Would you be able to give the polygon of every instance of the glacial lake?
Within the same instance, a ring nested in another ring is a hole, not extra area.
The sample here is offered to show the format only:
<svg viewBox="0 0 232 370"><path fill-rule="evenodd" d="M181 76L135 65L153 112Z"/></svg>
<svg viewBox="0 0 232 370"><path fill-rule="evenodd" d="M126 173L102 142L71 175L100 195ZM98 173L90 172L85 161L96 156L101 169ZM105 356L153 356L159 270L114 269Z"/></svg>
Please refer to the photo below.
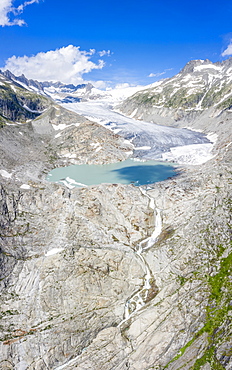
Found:
<svg viewBox="0 0 232 370"><path fill-rule="evenodd" d="M103 183L109 183L134 184L135 186L146 185L165 180L176 175L175 167L168 163L152 161L138 161L131 159L127 159L127 160L115 163L102 165L91 165L87 164L81 165L74 165L54 169L47 175L47 180L51 182L63 183L70 188L80 186L97 185Z"/></svg>

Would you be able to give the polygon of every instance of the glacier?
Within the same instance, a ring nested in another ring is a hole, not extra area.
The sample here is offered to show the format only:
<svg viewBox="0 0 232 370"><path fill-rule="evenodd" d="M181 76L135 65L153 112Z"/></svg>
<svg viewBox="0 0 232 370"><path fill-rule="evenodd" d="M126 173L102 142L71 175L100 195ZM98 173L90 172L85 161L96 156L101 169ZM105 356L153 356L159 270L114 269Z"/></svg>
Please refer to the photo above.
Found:
<svg viewBox="0 0 232 370"><path fill-rule="evenodd" d="M92 121L96 122L111 130L116 134L118 134L131 142L134 146L134 150L133 157L136 158L158 160L165 160L183 164L196 164L203 163L212 158L212 149L214 144L207 136L200 132L193 131L186 128L179 128L162 126L157 124L138 120L125 116L114 109L115 102L109 99L99 99L92 101L73 103L66 103L60 104L65 108L75 112L87 118Z"/></svg>

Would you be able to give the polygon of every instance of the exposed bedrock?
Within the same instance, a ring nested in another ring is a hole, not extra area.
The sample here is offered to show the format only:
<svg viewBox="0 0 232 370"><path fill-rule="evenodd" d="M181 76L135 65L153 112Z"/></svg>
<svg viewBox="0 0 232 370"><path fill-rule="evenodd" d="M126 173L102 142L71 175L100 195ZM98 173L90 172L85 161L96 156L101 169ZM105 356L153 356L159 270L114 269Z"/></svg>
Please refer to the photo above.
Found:
<svg viewBox="0 0 232 370"><path fill-rule="evenodd" d="M131 150L131 145L104 128L62 108L52 106L33 122L20 125L6 125L0 131L1 164L0 173L0 286L1 290L0 305L0 369L29 370L93 369L98 370L146 370L150 369L187 370L232 370L231 343L231 170L232 150L230 130L226 133L230 123L229 112L222 113L225 125L216 118L215 130L210 125L205 131L214 131L219 135L214 158L200 166L182 168L179 175L163 182L154 184L148 189L114 184L69 190L62 185L48 183L45 179L51 168L74 163L106 163L127 158ZM156 238L150 238L154 233L157 217L161 217L162 224ZM130 315L125 315L128 306ZM147 239L154 242L144 244ZM141 297L142 305L137 303Z"/></svg>
<svg viewBox="0 0 232 370"><path fill-rule="evenodd" d="M2 289L1 300L1 368L34 369L128 369L165 369L190 369L199 357L205 366L208 358L228 370L231 366L231 357L228 346L230 342L229 304L230 290L228 265L230 256L231 191L229 165L231 158L231 151L229 146L221 161L212 160L203 166L190 170L178 177L155 185L147 194L155 200L155 204L162 212L162 231L156 243L143 253L155 280L156 291L142 308L130 316L129 320L124 320L124 311L126 300L142 287L145 274L144 268L135 253L136 245L153 233L155 221L154 211L150 206L149 198L132 185L102 185L85 189L68 190L60 186L51 184L18 191L9 187L2 192L2 207L8 210L2 220L10 220L1 238L2 264L8 272L3 274L1 282Z"/></svg>

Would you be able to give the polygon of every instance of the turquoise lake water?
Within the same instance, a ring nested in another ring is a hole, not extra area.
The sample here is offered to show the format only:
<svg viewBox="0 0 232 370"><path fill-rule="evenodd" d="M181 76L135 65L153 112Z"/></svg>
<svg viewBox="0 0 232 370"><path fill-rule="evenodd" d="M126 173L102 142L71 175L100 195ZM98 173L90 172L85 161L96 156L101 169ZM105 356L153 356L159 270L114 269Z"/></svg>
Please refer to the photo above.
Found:
<svg viewBox="0 0 232 370"><path fill-rule="evenodd" d="M133 184L137 186L149 184L156 182L162 181L168 178L176 175L175 168L174 166L167 163L152 161L135 161L131 159L128 159L124 161L111 164L101 165L75 165L53 169L47 177L47 181L63 183L73 186L96 185L103 183L110 183Z"/></svg>

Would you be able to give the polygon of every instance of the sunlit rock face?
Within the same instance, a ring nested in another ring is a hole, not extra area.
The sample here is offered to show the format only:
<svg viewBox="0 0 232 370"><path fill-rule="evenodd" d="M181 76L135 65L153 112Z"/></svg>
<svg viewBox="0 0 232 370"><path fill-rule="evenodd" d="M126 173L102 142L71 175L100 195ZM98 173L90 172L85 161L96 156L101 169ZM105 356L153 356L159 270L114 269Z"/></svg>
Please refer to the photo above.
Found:
<svg viewBox="0 0 232 370"><path fill-rule="evenodd" d="M128 369L138 370L157 369L201 369L205 370L221 368L228 370L232 368L231 349L231 163L232 158L231 131L224 129L232 123L229 110L222 113L220 117L209 117L209 111L203 111L201 121L207 134L211 130L217 133L219 138L214 150L214 157L203 165L182 168L179 176L144 188L118 184L93 186L79 189L68 189L62 185L48 183L45 179L51 169L58 166L75 163L107 163L127 158L133 147L121 137L101 126L54 104L34 121L14 126L5 125L0 131L1 166L0 171L0 263L1 309L0 368L21 370ZM195 128L196 120L188 124Z"/></svg>
<svg viewBox="0 0 232 370"><path fill-rule="evenodd" d="M133 186L111 185L94 188L66 191L58 186L50 186L43 189L24 190L17 199L17 193L12 193L2 188L2 209L8 209L2 219L2 227L4 234L2 238L2 258L1 265L6 267L2 272L2 293L1 304L3 324L2 339L2 355L13 363L17 363L19 351L31 354L20 357L20 366L36 364L43 360L51 368L56 364L75 354L91 342L97 333L106 327L117 326L123 319L125 303L128 297L142 286L145 273L140 262L134 253L134 249L139 240L150 235L154 221L154 210L149 207L149 199ZM56 345L51 354L51 346ZM29 351L33 347L33 354ZM7 271L6 266L12 270Z"/></svg>
<svg viewBox="0 0 232 370"><path fill-rule="evenodd" d="M178 370L183 364L189 370L196 361L196 354L200 358L207 354L213 339L215 353L226 369L230 370L230 362L220 352L229 353L228 345L229 331L227 316L230 293L227 277L229 252L230 190L228 172L231 155L227 150L223 162L213 162L179 177L156 185L146 193L133 186L111 185L69 190L57 185L35 185L29 189L21 189L20 194L8 183L8 189L2 188L1 195L2 216L1 221L1 286L1 323L2 327L1 350L2 366L36 369L51 368L83 369L87 368L110 369L114 366L120 369L126 368L143 369L153 366ZM152 275L149 299L137 310L130 309L130 316L125 316L126 303L139 291L143 298L144 281L147 271L137 253L139 244L153 234L157 215L156 208L161 210L162 228L153 244L141 253ZM213 279L218 273L222 278L221 292L212 296ZM217 330L219 323L223 328L223 336L220 331L212 338L211 331ZM215 310L208 311L212 304L221 315L214 321ZM182 356L176 357L180 349L185 349Z"/></svg>
<svg viewBox="0 0 232 370"><path fill-rule="evenodd" d="M231 154L229 147L223 154L223 161L212 161L179 177L153 186L147 193L133 186L111 185L69 190L61 186L35 183L28 189L21 189L19 194L11 180L7 179L1 193L1 274L1 323L2 327L1 350L1 366L7 368L53 369L120 368L145 369L154 366L158 368L179 369L183 364L187 370L196 362L196 356L200 358L207 354L213 339L215 354L226 370L230 368L230 354L225 358L224 353L228 353L229 329L227 312L229 305L230 289L227 277L229 252L230 194L229 173ZM148 265L152 275L150 295L138 311L131 309L130 316L125 320L125 304L138 292L143 291L146 269L136 252L141 242L151 236L154 230L157 209L161 209L162 225L161 232L150 248L141 252ZM221 292L212 297L213 277L218 274L223 277ZM217 321L213 320L214 311L208 311L212 304L220 314ZM219 330L213 338L211 332L218 329L223 326L223 336ZM177 357L181 348L184 355Z"/></svg>

